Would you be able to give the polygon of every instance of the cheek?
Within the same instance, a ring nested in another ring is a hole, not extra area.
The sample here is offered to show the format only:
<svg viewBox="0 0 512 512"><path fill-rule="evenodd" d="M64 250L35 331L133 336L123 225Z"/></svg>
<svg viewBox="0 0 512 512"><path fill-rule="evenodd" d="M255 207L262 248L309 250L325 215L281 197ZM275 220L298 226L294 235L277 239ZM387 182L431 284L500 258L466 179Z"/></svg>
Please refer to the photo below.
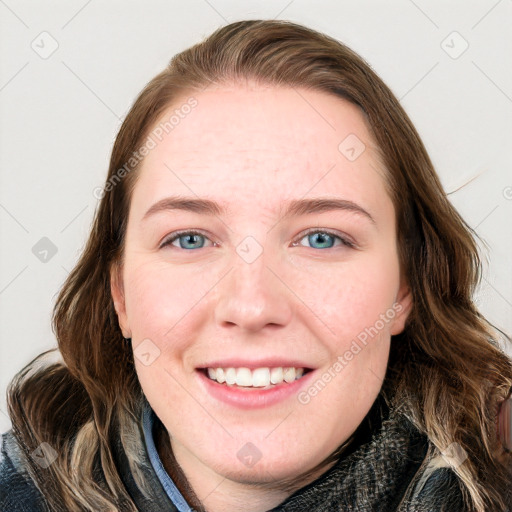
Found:
<svg viewBox="0 0 512 512"><path fill-rule="evenodd" d="M126 311L135 342L147 338L162 341L171 336L176 340L182 339L175 332L182 327L183 321L205 294L204 280L199 279L197 270L192 274L183 269L175 270L160 262L151 261L143 264L127 266L125 272L125 283Z"/></svg>
<svg viewBox="0 0 512 512"><path fill-rule="evenodd" d="M375 328L379 331L379 336L387 336L397 312L393 309L399 284L399 268L395 257L382 255L380 259L372 258L362 258L343 264L322 269L309 267L307 276L295 276L297 295L308 306L327 335L326 339L332 340L337 353L346 349L346 345L359 336L363 338L365 333L370 330L373 334L370 338L376 337Z"/></svg>
<svg viewBox="0 0 512 512"><path fill-rule="evenodd" d="M162 262L153 260L136 264L127 262L125 269L125 291L127 315L131 327L135 366L139 381L149 400L155 404L180 403L183 399L181 386L176 384L183 380L185 354L197 337L197 320L202 298L205 294L204 283L197 277L200 273L182 269L177 270ZM180 417L172 419L176 425L180 423ZM149 353L149 361L144 360L144 353Z"/></svg>

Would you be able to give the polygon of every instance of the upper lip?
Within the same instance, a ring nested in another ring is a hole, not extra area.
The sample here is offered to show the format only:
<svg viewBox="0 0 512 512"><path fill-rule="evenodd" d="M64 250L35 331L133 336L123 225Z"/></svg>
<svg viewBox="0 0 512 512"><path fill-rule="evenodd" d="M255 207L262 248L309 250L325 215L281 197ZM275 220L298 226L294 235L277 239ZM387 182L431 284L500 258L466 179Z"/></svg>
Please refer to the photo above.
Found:
<svg viewBox="0 0 512 512"><path fill-rule="evenodd" d="M310 364L296 359L282 358L274 358L253 359L249 360L247 359L235 358L214 360L201 365L197 367L198 369L211 368L228 368L232 367L237 368L245 367L250 369L280 367L288 368L293 367L297 368L314 369Z"/></svg>

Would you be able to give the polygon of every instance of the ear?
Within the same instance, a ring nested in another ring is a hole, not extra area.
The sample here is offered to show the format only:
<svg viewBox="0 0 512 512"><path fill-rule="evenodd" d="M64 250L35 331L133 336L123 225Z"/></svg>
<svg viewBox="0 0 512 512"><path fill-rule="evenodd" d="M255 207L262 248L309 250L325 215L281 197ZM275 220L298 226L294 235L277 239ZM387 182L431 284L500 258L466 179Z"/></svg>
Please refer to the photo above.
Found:
<svg viewBox="0 0 512 512"><path fill-rule="evenodd" d="M390 330L390 335L395 335L399 334L404 330L406 322L412 308L413 303L412 298L412 293L406 280L402 277L400 282L400 286L393 308L396 312L396 316L393 320Z"/></svg>
<svg viewBox="0 0 512 512"><path fill-rule="evenodd" d="M111 293L114 305L118 318L119 325L124 338L131 338L132 335L129 326L126 312L126 308L124 292L124 286L121 266L117 264L113 264L110 271L110 285Z"/></svg>

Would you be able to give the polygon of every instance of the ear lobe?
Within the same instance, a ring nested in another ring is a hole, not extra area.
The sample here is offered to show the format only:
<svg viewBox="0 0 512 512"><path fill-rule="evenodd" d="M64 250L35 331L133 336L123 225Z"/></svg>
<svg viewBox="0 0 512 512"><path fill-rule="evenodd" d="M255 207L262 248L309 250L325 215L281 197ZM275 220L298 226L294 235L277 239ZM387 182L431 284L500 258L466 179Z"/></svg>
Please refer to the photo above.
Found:
<svg viewBox="0 0 512 512"><path fill-rule="evenodd" d="M408 285L405 282L400 289L393 307L397 313L392 323L390 330L390 335L395 335L400 334L404 330L406 322L412 308L413 302L412 297L412 293Z"/></svg>
<svg viewBox="0 0 512 512"><path fill-rule="evenodd" d="M116 312L118 317L118 322L124 338L131 338L131 330L129 329L124 294L124 287L122 273L122 268L116 264L111 267L110 274L110 284L111 294Z"/></svg>

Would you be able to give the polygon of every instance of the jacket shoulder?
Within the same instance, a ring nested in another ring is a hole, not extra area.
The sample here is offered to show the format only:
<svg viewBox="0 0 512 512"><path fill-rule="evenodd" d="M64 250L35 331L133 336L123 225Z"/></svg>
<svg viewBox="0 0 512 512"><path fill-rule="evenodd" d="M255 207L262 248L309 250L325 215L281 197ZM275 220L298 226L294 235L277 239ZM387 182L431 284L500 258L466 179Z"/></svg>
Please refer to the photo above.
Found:
<svg viewBox="0 0 512 512"><path fill-rule="evenodd" d="M416 494L411 504L411 510L423 511L423 507L428 503L428 512L438 511L463 512L469 512L464 499L461 482L453 470L449 467L445 467L437 469L431 473L420 490Z"/></svg>
<svg viewBox="0 0 512 512"><path fill-rule="evenodd" d="M399 512L469 512L464 496L463 486L460 480L449 463L440 456L430 459L426 459L422 466L413 478L398 509Z"/></svg>
<svg viewBox="0 0 512 512"><path fill-rule="evenodd" d="M42 495L34 482L26 470L24 456L11 429L7 432L2 434L0 438L0 510L12 512L50 512Z"/></svg>

